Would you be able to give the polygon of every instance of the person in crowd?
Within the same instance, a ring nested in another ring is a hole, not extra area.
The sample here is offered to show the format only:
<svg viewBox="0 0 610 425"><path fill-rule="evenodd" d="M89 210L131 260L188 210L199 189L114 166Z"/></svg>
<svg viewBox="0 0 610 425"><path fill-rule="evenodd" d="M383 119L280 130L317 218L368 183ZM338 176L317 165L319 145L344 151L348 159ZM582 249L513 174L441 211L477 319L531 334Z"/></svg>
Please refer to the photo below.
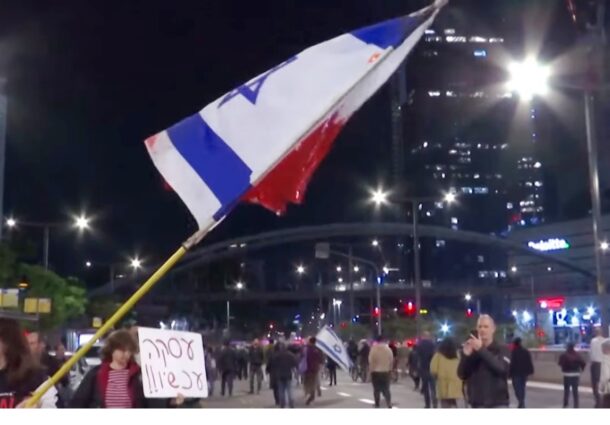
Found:
<svg viewBox="0 0 610 425"><path fill-rule="evenodd" d="M571 390L573 397L573 402L574 408L579 408L579 390L580 374L584 371L586 364L583 358L576 352L574 343L571 342L567 344L566 350L560 357L558 363L562 370L564 383L564 392L563 407L567 408L569 404L569 395Z"/></svg>
<svg viewBox="0 0 610 425"><path fill-rule="evenodd" d="M26 338L19 324L16 320L5 318L0 318L0 409L24 407L29 398L48 378L46 370L39 366L31 351ZM57 390L53 387L43 395L36 407L55 408L57 403Z"/></svg>
<svg viewBox="0 0 610 425"><path fill-rule="evenodd" d="M250 394L254 394L254 380L256 379L257 388L256 393L259 394L262 386L263 376L263 370L262 370L264 359L264 355L263 350L258 339L255 339L253 342L249 352L250 376Z"/></svg>
<svg viewBox="0 0 610 425"><path fill-rule="evenodd" d="M305 392L308 397L305 404L310 405L315 400L315 396L318 389L320 368L323 363L323 356L321 351L316 346L316 337L310 337L309 341L304 354L304 360L306 367L304 373L304 382Z"/></svg>
<svg viewBox="0 0 610 425"><path fill-rule="evenodd" d="M425 408L437 407L437 401L434 381L430 373L430 364L436 350L435 344L429 332L424 331L420 340L415 348L417 354L419 371L419 375L421 379L422 391L424 398Z"/></svg>
<svg viewBox="0 0 610 425"><path fill-rule="evenodd" d="M458 375L462 380L466 381L468 402L472 408L500 408L509 406L508 376L510 361L510 354L508 348L494 341L495 323L490 315L481 315L477 322L477 330L473 332L463 346L463 355L460 359L458 370Z"/></svg>
<svg viewBox="0 0 610 425"><path fill-rule="evenodd" d="M221 396L225 396L226 391L228 388L228 396L231 397L233 393L233 382L238 368L236 351L231 345L230 341L227 340L222 350L219 355L217 365L221 375Z"/></svg>
<svg viewBox="0 0 610 425"><path fill-rule="evenodd" d="M591 379L591 383L595 400L595 406L596 408L601 406L601 400L599 390L599 386L601 370L602 360L603 356L601 346L605 339L602 334L602 329L601 328L595 328L594 333L594 338L592 338L590 345L590 351L591 365L590 369Z"/></svg>
<svg viewBox="0 0 610 425"><path fill-rule="evenodd" d="M141 370L138 364L134 361L133 355L137 350L137 345L131 334L126 330L118 330L109 335L101 351L102 363L88 371L76 391L70 402L70 407L75 408L147 408L178 407L184 405L184 397L180 395L173 399L148 399L144 397Z"/></svg>
<svg viewBox="0 0 610 425"><path fill-rule="evenodd" d="M208 386L208 396L211 397L214 395L215 383L218 377L218 372L217 367L216 356L213 346L204 347L204 359L206 371L206 378Z"/></svg>
<svg viewBox="0 0 610 425"><path fill-rule="evenodd" d="M39 364L45 368L46 372L49 376L53 376L58 370L60 366L59 362L52 356L48 352L46 342L42 338L39 332L29 332L27 335L27 339L30 350L34 358Z"/></svg>
<svg viewBox="0 0 610 425"><path fill-rule="evenodd" d="M365 382L369 374L369 360L370 348L369 344L367 340L364 339L360 341L359 353L358 351L359 359L359 368L362 381Z"/></svg>
<svg viewBox="0 0 610 425"><path fill-rule="evenodd" d="M338 366L336 362L330 357L328 357L327 360L326 366L329 372L329 386L337 385L337 368Z"/></svg>
<svg viewBox="0 0 610 425"><path fill-rule="evenodd" d="M279 388L277 370L274 366L274 362L275 358L279 353L281 347L279 342L275 342L273 346L273 351L267 355L266 372L269 376L270 383L270 387L272 390L274 401L276 407L280 406Z"/></svg>
<svg viewBox="0 0 610 425"><path fill-rule="evenodd" d="M298 362L296 358L286 347L284 343L280 342L276 344L276 348L268 366L271 370L271 374L276 381L277 397L280 407L285 408L287 403L290 408L294 408L294 401L292 389L292 379L295 369L297 368Z"/></svg>
<svg viewBox="0 0 610 425"><path fill-rule="evenodd" d="M436 384L436 393L437 397L440 401L440 408L457 408L457 401L463 398L462 387L462 381L458 376L457 371L459 363L457 345L451 337L446 337L440 344L430 363L430 373Z"/></svg>
<svg viewBox="0 0 610 425"><path fill-rule="evenodd" d="M371 381L373 386L374 400L376 409L380 407L380 396L382 393L388 408L392 408L390 386L390 375L392 371L394 360L394 355L382 335L376 337L376 342L370 350L368 362L371 374Z"/></svg>
<svg viewBox="0 0 610 425"><path fill-rule="evenodd" d="M601 346L602 352L599 386L598 390L600 395L600 408L610 408L610 339L605 339Z"/></svg>
<svg viewBox="0 0 610 425"><path fill-rule="evenodd" d="M248 351L246 345L241 345L236 348L237 371L237 375L239 380L248 380Z"/></svg>
<svg viewBox="0 0 610 425"><path fill-rule="evenodd" d="M353 368L357 366L358 350L358 346L356 342L352 339L350 339L347 344L347 352L351 363L351 367Z"/></svg>
<svg viewBox="0 0 610 425"><path fill-rule="evenodd" d="M414 383L414 391L419 391L420 382L419 369L417 353L414 347L409 352L407 360L407 366L409 375Z"/></svg>
<svg viewBox="0 0 610 425"><path fill-rule="evenodd" d="M518 337L514 339L509 372L516 397L518 401L518 408L525 408L526 385L529 376L533 375L534 369L531 354L526 348L522 346L522 339Z"/></svg>

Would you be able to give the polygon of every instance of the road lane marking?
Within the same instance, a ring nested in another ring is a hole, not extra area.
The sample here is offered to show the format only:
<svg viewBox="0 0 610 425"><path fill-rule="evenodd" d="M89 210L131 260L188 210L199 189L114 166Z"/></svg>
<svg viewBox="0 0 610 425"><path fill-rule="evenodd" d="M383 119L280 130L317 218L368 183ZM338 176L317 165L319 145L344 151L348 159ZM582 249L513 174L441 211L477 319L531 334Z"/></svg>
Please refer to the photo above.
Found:
<svg viewBox="0 0 610 425"><path fill-rule="evenodd" d="M320 390L327 390L328 388L323 386L319 387L322 389Z"/></svg>
<svg viewBox="0 0 610 425"><path fill-rule="evenodd" d="M341 392L337 392L338 395L344 397L351 397L351 395L347 393Z"/></svg>
<svg viewBox="0 0 610 425"><path fill-rule="evenodd" d="M376 403L372 400L368 399L359 399L360 402L371 405L373 405Z"/></svg>

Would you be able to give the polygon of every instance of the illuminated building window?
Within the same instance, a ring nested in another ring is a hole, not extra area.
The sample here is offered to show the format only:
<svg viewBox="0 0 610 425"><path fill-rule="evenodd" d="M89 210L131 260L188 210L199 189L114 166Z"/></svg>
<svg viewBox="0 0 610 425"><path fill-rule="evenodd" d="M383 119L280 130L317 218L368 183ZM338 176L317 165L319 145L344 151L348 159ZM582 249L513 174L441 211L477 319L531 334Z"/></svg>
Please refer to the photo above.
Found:
<svg viewBox="0 0 610 425"><path fill-rule="evenodd" d="M455 34L455 29L451 28L449 28L444 30L444 34L449 35L451 35Z"/></svg>
<svg viewBox="0 0 610 425"><path fill-rule="evenodd" d="M489 189L486 187L475 187L474 189L474 193L477 194L487 194L489 193Z"/></svg>
<svg viewBox="0 0 610 425"><path fill-rule="evenodd" d="M509 202L506 204L507 208L508 209L513 209L513 203Z"/></svg>
<svg viewBox="0 0 610 425"><path fill-rule="evenodd" d="M473 189L470 187L462 187L461 190L462 193L467 194L471 194L473 193Z"/></svg>
<svg viewBox="0 0 610 425"><path fill-rule="evenodd" d="M480 263L484 263L485 261L484 256L482 255L478 255L477 257L477 261Z"/></svg>
<svg viewBox="0 0 610 425"><path fill-rule="evenodd" d="M503 43L504 41L504 39L502 38L489 38L489 43Z"/></svg>
<svg viewBox="0 0 610 425"><path fill-rule="evenodd" d="M436 247L439 248L445 247L446 243L446 241L444 240L436 240Z"/></svg>
<svg viewBox="0 0 610 425"><path fill-rule="evenodd" d="M428 94L430 97L437 97L441 95L441 92L439 91L429 91Z"/></svg>
<svg viewBox="0 0 610 425"><path fill-rule="evenodd" d="M487 41L488 40L484 37L478 36L472 36L469 38L469 42L476 43L486 43Z"/></svg>
<svg viewBox="0 0 610 425"><path fill-rule="evenodd" d="M451 220L451 224L458 224L458 218L456 217L452 217Z"/></svg>
<svg viewBox="0 0 610 425"><path fill-rule="evenodd" d="M446 40L448 43L464 43L467 41L466 37L462 36L448 36L447 35Z"/></svg>
<svg viewBox="0 0 610 425"><path fill-rule="evenodd" d="M480 177L480 175L478 174L474 174L474 179L479 179Z"/></svg>

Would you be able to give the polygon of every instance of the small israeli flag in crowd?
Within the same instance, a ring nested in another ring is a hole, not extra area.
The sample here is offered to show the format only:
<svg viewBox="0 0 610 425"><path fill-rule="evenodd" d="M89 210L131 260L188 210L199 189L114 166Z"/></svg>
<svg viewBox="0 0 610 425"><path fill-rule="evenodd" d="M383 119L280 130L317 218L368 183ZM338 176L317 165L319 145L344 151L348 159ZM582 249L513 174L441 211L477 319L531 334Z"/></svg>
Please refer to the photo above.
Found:
<svg viewBox="0 0 610 425"><path fill-rule="evenodd" d="M330 327L326 326L316 335L316 346L326 355L337 363L344 371L348 372L351 366L351 362L347 353L347 351L342 341Z"/></svg>

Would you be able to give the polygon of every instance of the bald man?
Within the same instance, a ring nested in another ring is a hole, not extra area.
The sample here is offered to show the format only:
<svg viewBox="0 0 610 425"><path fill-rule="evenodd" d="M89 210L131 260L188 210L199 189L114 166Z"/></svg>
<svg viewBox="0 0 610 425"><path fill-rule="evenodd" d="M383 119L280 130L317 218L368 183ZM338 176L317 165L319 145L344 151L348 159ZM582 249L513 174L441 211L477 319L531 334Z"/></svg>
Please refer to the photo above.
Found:
<svg viewBox="0 0 610 425"><path fill-rule="evenodd" d="M496 329L494 321L489 315L481 315L477 322L477 329L463 345L463 354L460 360L458 371L458 376L466 382L469 403L474 408L505 408L509 406L508 376L510 365L510 354L508 348L495 342L494 335Z"/></svg>

